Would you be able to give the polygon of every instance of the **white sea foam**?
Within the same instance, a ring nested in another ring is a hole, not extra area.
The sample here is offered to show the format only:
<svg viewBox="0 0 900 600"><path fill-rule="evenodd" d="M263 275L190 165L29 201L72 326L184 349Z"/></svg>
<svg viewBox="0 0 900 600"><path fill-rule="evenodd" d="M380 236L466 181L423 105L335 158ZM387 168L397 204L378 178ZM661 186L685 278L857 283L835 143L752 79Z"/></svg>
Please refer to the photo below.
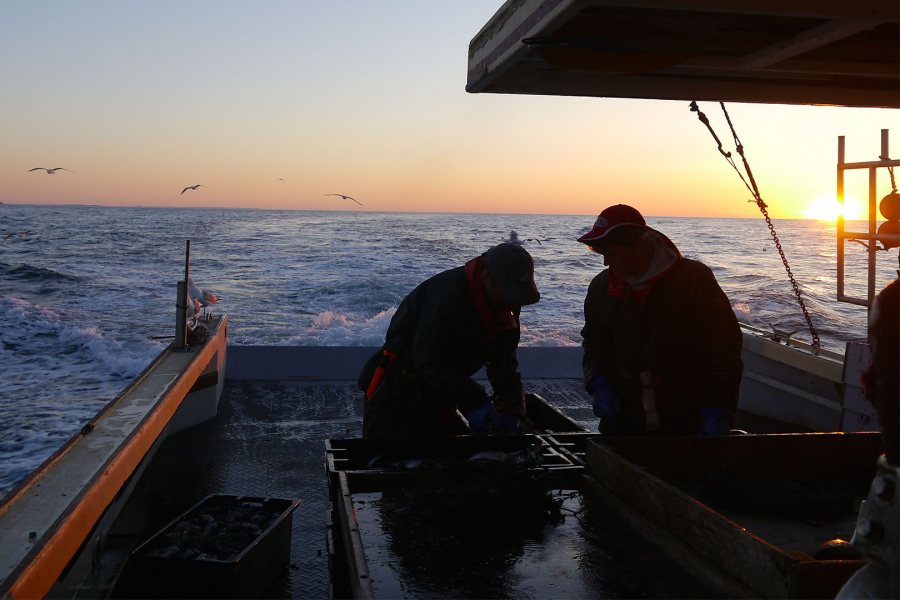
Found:
<svg viewBox="0 0 900 600"><path fill-rule="evenodd" d="M572 240L591 226L591 216L382 214L238 210L28 206L0 205L0 217L10 230L30 228L29 243L0 246L0 493L36 466L148 364L164 345L149 338L174 332L175 282L183 276L184 239L192 238L192 275L200 285L223 296L215 310L229 314L229 339L232 344L379 346L400 301L422 280L480 254L516 229L522 238L541 236L546 243L524 246L534 256L541 301L522 310L522 346L579 345L584 295L591 279L603 268L602 259ZM798 339L810 338L781 263L762 219L650 219L687 254L710 264L741 319L761 328L799 329ZM811 314L825 345L842 351L844 341L865 335L865 309L834 301L834 232L813 221L775 221L794 273L801 285ZM865 297L865 251L851 246L847 253L847 294ZM879 284L895 277L896 254L879 258ZM360 238L358 231L378 232Z"/></svg>
<svg viewBox="0 0 900 600"><path fill-rule="evenodd" d="M738 320L745 323L751 321L751 312L752 312L750 304L746 302L737 302L732 305L732 307Z"/></svg>
<svg viewBox="0 0 900 600"><path fill-rule="evenodd" d="M377 312L373 317L356 317L334 311L325 311L316 315L309 327L299 334L288 338L286 345L359 346L378 346L382 344L391 319L396 311L395 307Z"/></svg>

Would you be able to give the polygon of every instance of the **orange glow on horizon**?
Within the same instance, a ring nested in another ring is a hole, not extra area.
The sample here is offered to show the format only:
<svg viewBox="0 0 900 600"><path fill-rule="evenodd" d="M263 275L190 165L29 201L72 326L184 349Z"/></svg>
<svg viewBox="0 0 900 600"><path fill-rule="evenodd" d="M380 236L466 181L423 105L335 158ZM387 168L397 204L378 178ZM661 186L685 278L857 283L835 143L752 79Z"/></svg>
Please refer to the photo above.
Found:
<svg viewBox="0 0 900 600"><path fill-rule="evenodd" d="M807 206L806 210L802 213L805 218L826 221L836 221L839 216L843 216L847 220L863 220L867 218L867 214L864 206L855 198L851 196L846 196L842 205L834 195L826 195L814 199Z"/></svg>

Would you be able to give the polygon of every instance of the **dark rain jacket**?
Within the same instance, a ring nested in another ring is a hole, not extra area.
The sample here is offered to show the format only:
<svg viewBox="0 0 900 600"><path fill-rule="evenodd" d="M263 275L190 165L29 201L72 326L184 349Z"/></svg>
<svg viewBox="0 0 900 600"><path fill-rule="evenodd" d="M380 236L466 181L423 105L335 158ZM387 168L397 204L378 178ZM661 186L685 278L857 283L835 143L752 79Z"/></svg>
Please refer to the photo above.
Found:
<svg viewBox="0 0 900 600"><path fill-rule="evenodd" d="M486 399L485 388L471 378L483 365L491 383L498 410L524 415L524 399L516 354L519 338L519 307L510 311L506 326L489 333L472 293L465 267L458 267L433 276L419 285L402 301L389 326L384 347L367 362L358 379L359 389L366 391L385 348L398 356L372 396L365 401L363 435L367 438L421 438L465 432L456 413L457 409L464 414Z"/></svg>
<svg viewBox="0 0 900 600"><path fill-rule="evenodd" d="M900 465L900 281L895 280L883 289L878 295L870 315L869 335L872 351L872 363L863 377L867 397L877 410L887 459L891 465Z"/></svg>
<svg viewBox="0 0 900 600"><path fill-rule="evenodd" d="M692 435L697 433L700 423L700 410L705 407L717 407L736 411L742 368L742 334L731 305L709 268L697 261L681 258L653 283L640 302L625 285L624 295L609 295L609 269L602 272L591 281L585 302L585 324L583 330L583 367L585 386L595 375L607 376L622 404L622 426L613 430L600 424L601 431L616 434L642 434L649 430L643 398L650 394L659 417L658 431L663 434Z"/></svg>

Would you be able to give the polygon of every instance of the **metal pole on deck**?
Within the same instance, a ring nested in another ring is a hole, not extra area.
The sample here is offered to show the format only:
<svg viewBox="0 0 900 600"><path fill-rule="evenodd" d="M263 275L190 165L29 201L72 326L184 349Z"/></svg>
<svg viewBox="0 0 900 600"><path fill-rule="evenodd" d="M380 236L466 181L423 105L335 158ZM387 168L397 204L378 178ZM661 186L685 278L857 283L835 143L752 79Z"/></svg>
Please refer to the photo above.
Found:
<svg viewBox="0 0 900 600"><path fill-rule="evenodd" d="M187 326L189 274L190 256L190 239L186 240L185 263L185 271L184 280L178 282L177 293L176 330L175 339L173 343L173 348L183 350L188 348L187 337L188 331Z"/></svg>
<svg viewBox="0 0 900 600"><path fill-rule="evenodd" d="M838 143L837 186L837 199L841 207L837 219L837 297L838 301L843 301L844 297L844 250L845 246L844 227L845 229L844 216L845 199L844 182L845 142L845 136L838 136Z"/></svg>

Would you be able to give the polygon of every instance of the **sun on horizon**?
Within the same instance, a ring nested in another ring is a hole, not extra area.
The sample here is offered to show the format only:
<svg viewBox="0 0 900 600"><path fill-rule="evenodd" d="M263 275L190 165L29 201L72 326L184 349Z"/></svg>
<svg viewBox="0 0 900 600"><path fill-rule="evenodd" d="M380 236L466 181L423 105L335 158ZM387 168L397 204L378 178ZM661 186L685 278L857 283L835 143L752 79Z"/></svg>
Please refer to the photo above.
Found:
<svg viewBox="0 0 900 600"><path fill-rule="evenodd" d="M839 216L843 215L846 220L863 220L867 218L867 214L861 204L854 197L846 196L842 205L834 195L828 195L819 197L811 201L803 213L805 218L826 221L836 221Z"/></svg>

